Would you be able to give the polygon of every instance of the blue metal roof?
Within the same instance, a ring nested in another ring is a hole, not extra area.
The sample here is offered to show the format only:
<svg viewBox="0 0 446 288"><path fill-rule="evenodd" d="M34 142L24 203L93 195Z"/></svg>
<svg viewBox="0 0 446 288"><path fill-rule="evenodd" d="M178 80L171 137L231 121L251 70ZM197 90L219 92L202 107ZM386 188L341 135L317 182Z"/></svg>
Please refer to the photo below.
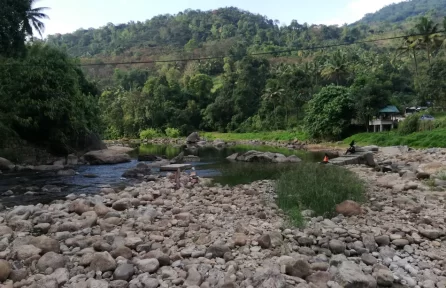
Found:
<svg viewBox="0 0 446 288"><path fill-rule="evenodd" d="M391 105L389 106L388 106L380 110L379 109L379 113L399 113L399 111L396 106Z"/></svg>

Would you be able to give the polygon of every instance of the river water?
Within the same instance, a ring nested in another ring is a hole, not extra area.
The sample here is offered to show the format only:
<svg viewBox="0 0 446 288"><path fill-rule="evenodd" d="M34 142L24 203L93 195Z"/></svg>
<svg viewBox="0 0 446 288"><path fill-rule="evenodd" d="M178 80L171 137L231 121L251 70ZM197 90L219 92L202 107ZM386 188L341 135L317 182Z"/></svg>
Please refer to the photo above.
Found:
<svg viewBox="0 0 446 288"><path fill-rule="evenodd" d="M324 156L318 153L291 150L284 148L242 145L229 147L220 149L212 147L203 147L192 150L182 147L159 145L142 145L132 155L132 162L112 165L80 165L74 169L78 174L74 176L57 176L55 172L41 172L34 171L5 173L0 175L0 203L7 206L34 204L41 203L45 204L58 199L62 199L67 195L72 193L81 194L94 194L102 187L109 186L113 187L129 185L133 181L120 177L125 171L136 166L138 154L144 155L148 154L167 157L169 160L183 151L186 155L195 155L200 157L201 161L192 163L196 170L198 175L202 177L213 177L214 181L226 185L232 185L243 184L262 179L274 179L284 170L291 169L294 164L277 164L229 162L225 158L234 153L252 150L276 152L286 155L296 155L304 161L315 162L321 161ZM160 173L155 169L153 173ZM50 189L41 189L45 186Z"/></svg>

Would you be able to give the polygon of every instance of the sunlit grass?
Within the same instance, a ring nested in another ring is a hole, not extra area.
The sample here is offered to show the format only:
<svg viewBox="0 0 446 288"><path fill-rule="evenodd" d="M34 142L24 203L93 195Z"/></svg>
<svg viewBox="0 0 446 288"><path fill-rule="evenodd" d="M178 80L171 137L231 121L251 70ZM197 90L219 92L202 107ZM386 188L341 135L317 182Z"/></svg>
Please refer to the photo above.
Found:
<svg viewBox="0 0 446 288"><path fill-rule="evenodd" d="M359 202L364 201L365 189L364 183L352 172L344 168L330 165L328 166L315 163L306 163L304 162L283 173L277 182L276 189L278 198L277 203L280 208L285 211L295 225L302 226L303 222L301 211L309 209L313 210L318 216L330 217L335 215L335 206L340 203L346 200L351 200Z"/></svg>

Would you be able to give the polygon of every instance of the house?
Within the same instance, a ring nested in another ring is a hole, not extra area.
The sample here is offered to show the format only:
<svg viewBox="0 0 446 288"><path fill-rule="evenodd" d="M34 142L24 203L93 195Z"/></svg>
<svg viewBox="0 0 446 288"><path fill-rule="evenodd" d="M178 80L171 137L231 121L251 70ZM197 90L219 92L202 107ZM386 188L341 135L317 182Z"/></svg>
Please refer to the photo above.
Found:
<svg viewBox="0 0 446 288"><path fill-rule="evenodd" d="M417 113L421 111L427 110L429 108L427 107L406 107L405 115L407 115L405 116L411 115L415 113Z"/></svg>
<svg viewBox="0 0 446 288"><path fill-rule="evenodd" d="M369 122L369 126L373 126L373 132L377 132L388 131L394 128L398 122L398 117L399 119L400 112L396 106L391 105L379 110L378 115L379 116L375 118Z"/></svg>

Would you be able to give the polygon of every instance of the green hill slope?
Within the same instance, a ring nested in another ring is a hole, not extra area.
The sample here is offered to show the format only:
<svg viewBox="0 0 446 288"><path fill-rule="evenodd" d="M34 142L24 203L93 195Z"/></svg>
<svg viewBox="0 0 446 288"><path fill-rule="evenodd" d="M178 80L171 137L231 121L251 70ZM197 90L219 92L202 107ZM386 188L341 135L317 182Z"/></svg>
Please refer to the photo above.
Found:
<svg viewBox="0 0 446 288"><path fill-rule="evenodd" d="M412 17L423 16L429 14L434 17L442 17L446 16L446 1L442 0L408 0L398 3L391 4L385 7L374 13L370 13L365 15L358 23L367 24L382 22L387 22L392 23L401 22L407 20Z"/></svg>

